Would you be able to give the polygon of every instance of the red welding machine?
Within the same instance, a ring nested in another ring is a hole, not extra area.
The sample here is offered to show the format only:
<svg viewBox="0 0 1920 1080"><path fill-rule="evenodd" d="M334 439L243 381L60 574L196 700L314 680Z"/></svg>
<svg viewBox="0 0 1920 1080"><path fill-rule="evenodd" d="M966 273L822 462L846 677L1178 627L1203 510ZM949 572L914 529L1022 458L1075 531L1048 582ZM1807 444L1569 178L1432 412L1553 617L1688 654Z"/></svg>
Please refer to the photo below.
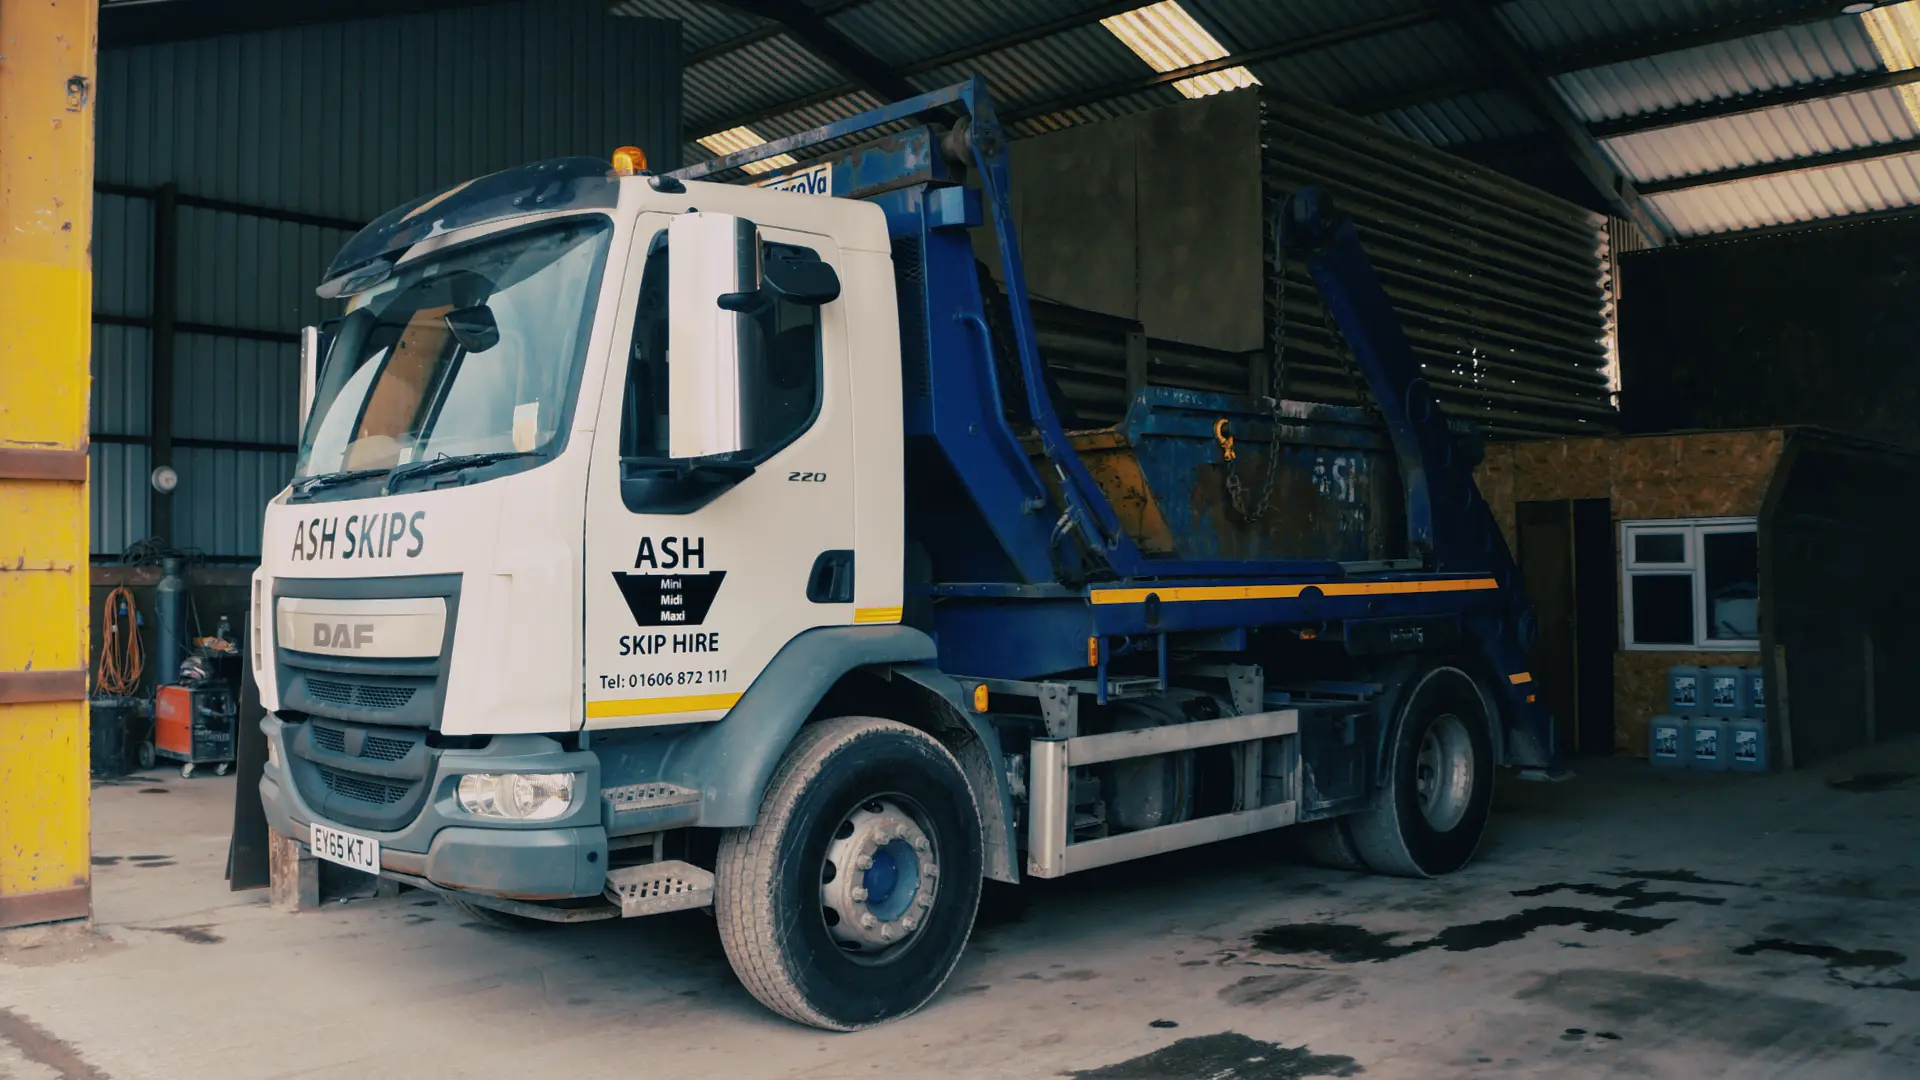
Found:
<svg viewBox="0 0 1920 1080"><path fill-rule="evenodd" d="M158 688L155 705L154 747L156 757L182 762L182 777L191 776L196 765L214 763L216 775L225 775L233 761L237 710L233 695L223 684L197 686L166 685Z"/></svg>

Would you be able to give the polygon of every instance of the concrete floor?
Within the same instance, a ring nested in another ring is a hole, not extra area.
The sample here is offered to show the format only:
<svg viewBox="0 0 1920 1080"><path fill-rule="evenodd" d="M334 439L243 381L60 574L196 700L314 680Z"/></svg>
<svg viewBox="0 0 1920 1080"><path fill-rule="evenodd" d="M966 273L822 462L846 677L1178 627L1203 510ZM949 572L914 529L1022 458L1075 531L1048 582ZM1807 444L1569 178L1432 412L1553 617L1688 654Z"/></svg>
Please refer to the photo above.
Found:
<svg viewBox="0 0 1920 1080"><path fill-rule="evenodd" d="M1836 1077L1920 1077L1920 809L1920 741L1792 777L1657 773L1634 761L1591 761L1566 785L1505 784L1483 855L1468 871L1436 884L1374 878L1291 866L1261 839L1035 887L1023 913L984 922L949 988L921 1015L868 1033L833 1036L793 1026L764 1011L734 982L705 914L515 933L484 930L419 892L288 916L268 910L263 893L228 894L222 879L233 781L160 774L95 790L96 931L0 935L0 1078L7 1080L410 1076L1050 1077L1288 1080L1306 1077Z"/></svg>

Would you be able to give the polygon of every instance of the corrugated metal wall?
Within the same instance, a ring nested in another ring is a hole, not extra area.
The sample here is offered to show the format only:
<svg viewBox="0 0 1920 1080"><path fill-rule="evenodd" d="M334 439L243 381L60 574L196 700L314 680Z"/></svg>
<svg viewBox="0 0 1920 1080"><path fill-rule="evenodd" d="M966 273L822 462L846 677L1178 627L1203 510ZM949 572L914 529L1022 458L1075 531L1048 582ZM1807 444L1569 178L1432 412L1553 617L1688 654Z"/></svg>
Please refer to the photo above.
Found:
<svg viewBox="0 0 1920 1080"><path fill-rule="evenodd" d="M1091 425L1117 420L1138 382L1260 397L1273 393L1276 311L1272 216L1287 195L1305 185L1319 186L1351 217L1436 395L1449 414L1498 437L1609 433L1620 427L1611 384L1613 276L1606 219L1519 182L1330 107L1272 90L1248 89L1014 142L1014 210L1031 290L1054 303L1034 305L1044 356L1079 422ZM1303 262L1288 260L1281 397L1341 404L1361 403L1369 392L1330 325Z"/></svg>
<svg viewBox="0 0 1920 1080"><path fill-rule="evenodd" d="M1314 102L1275 93L1263 94L1263 168L1268 196L1278 198L1307 183L1322 187L1352 218L1441 404L1448 412L1497 435L1601 434L1619 430L1609 382L1611 263L1605 219L1506 177ZM1357 399L1359 383L1337 351L1303 265L1289 263L1287 395L1347 404Z"/></svg>
<svg viewBox="0 0 1920 1080"><path fill-rule="evenodd" d="M600 0L529 1L104 51L99 58L95 236L93 550L110 556L149 534L156 189L170 183L180 199L173 224L173 462L181 483L171 499L172 544L243 560L258 555L261 508L292 473L297 409L297 330L327 314L311 290L351 226L419 194L521 162L572 154L601 155L627 142L646 147L657 168L677 167L681 145L679 23L611 16Z"/></svg>

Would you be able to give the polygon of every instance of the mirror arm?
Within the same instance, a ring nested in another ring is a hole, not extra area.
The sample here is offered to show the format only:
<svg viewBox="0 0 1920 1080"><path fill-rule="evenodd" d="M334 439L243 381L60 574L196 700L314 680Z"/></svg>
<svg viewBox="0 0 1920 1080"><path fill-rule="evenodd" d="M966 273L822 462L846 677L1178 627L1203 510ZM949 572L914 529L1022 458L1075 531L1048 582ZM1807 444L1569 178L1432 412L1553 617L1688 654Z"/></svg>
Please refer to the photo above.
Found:
<svg viewBox="0 0 1920 1080"><path fill-rule="evenodd" d="M720 294L717 299L719 308L732 312L746 314L753 314L763 309L768 299L762 291L736 292Z"/></svg>

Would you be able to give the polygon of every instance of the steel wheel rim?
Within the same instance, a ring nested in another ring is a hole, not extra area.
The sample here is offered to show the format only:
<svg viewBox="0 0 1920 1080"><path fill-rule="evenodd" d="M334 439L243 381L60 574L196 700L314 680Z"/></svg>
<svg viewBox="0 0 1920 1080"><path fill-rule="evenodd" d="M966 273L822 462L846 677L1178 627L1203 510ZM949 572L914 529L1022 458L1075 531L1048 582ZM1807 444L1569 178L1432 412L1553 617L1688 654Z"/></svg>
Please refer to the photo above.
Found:
<svg viewBox="0 0 1920 1080"><path fill-rule="evenodd" d="M830 937L849 959L862 964L889 964L920 939L936 902L939 870L939 845L919 806L903 796L889 794L867 799L851 808L836 826L824 852L819 874L821 917Z"/></svg>
<svg viewBox="0 0 1920 1080"><path fill-rule="evenodd" d="M1466 817L1475 782L1475 767L1472 742L1465 724L1458 716L1449 713L1436 717L1423 734L1415 764L1415 789L1420 812L1429 826L1437 832L1449 832Z"/></svg>

